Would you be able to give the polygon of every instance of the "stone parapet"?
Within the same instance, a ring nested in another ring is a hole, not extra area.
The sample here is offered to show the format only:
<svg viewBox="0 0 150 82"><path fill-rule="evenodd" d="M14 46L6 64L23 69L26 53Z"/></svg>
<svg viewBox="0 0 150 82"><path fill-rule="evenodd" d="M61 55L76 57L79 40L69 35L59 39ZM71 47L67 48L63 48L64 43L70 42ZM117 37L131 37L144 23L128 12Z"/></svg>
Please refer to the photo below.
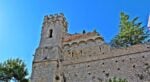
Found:
<svg viewBox="0 0 150 82"><path fill-rule="evenodd" d="M55 24L56 22L61 23L62 23L65 28L67 28L68 22L67 24L66 18L65 18L63 13L59 13L61 14L48 15L44 17L44 24L47 23L51 24Z"/></svg>

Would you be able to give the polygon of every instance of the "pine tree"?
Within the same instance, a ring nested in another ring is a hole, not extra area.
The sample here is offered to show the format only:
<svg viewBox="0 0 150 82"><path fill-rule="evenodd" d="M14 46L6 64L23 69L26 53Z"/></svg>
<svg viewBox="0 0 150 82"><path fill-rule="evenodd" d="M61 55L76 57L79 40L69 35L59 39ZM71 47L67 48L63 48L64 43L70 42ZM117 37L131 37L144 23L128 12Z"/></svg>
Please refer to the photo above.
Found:
<svg viewBox="0 0 150 82"><path fill-rule="evenodd" d="M126 13L121 12L120 17L120 27L119 25L120 29L118 35L117 35L112 39L111 44L113 47L126 47L141 43L142 43L147 39L149 35L148 36L148 32L145 32L145 29L143 25L142 27L142 23L137 21L138 19L138 17L133 18L135 19L129 20L129 15L125 14Z"/></svg>

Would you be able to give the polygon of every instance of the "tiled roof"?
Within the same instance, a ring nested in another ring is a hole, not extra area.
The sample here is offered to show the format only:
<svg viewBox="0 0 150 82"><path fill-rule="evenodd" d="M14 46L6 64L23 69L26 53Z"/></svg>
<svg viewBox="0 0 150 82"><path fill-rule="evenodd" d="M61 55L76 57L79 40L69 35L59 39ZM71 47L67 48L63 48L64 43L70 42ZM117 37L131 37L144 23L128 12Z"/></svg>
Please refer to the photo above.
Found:
<svg viewBox="0 0 150 82"><path fill-rule="evenodd" d="M83 38L87 38L91 36L96 36L98 34L94 32L88 32L90 33L82 34L77 34L71 35L67 37L62 41L64 42L68 42L79 39Z"/></svg>

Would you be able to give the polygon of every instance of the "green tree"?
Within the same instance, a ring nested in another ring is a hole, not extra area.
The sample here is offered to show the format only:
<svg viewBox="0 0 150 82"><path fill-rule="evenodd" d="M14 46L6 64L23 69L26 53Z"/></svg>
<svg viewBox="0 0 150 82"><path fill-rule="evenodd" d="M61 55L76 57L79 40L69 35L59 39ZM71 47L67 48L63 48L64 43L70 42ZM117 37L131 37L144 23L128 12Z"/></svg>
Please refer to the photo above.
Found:
<svg viewBox="0 0 150 82"><path fill-rule="evenodd" d="M113 79L109 79L109 82L129 82L125 79L120 79L122 78L117 79L115 76Z"/></svg>
<svg viewBox="0 0 150 82"><path fill-rule="evenodd" d="M13 75L9 73L11 73L9 69L5 68L3 64L1 62L0 65L0 81L10 82L9 81L11 80L12 76Z"/></svg>
<svg viewBox="0 0 150 82"><path fill-rule="evenodd" d="M129 15L125 14L126 13L121 12L120 17L120 27L119 25L120 29L118 35L117 35L113 38L111 42L111 46L116 47L126 47L141 43L142 43L147 39L149 35L148 36L148 32L145 32L145 29L143 25L142 27L142 23L137 21L138 19L138 17L133 18L135 19L129 20Z"/></svg>
<svg viewBox="0 0 150 82"><path fill-rule="evenodd" d="M26 82L24 81L28 82L26 78L25 78L28 74L28 72L25 64L21 59L17 58L18 59L9 59L2 64L1 63L1 67L0 68L1 68L0 73L1 73L3 77L10 77L8 79L6 78L8 80L15 78L13 79L16 80L19 82Z"/></svg>

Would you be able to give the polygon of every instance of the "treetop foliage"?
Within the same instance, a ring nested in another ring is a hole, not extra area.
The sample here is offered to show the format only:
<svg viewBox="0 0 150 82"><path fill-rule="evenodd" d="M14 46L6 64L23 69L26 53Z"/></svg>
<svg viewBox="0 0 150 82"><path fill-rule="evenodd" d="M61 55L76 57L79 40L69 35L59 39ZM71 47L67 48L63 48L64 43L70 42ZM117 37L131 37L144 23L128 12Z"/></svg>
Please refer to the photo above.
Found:
<svg viewBox="0 0 150 82"><path fill-rule="evenodd" d="M138 20L140 18L136 17L131 20L129 19L129 15L128 15L123 12L121 12L120 17L119 33L113 38L111 42L111 46L116 47L127 47L137 44L142 43L149 37L148 30L146 33L145 28L140 21L139 23Z"/></svg>
<svg viewBox="0 0 150 82"><path fill-rule="evenodd" d="M9 60L2 62L4 63L0 63L0 80L7 81L14 79L20 81L18 82L22 82L27 79L25 78L28 74L28 72L25 64L21 59L17 58L18 59L7 59Z"/></svg>

